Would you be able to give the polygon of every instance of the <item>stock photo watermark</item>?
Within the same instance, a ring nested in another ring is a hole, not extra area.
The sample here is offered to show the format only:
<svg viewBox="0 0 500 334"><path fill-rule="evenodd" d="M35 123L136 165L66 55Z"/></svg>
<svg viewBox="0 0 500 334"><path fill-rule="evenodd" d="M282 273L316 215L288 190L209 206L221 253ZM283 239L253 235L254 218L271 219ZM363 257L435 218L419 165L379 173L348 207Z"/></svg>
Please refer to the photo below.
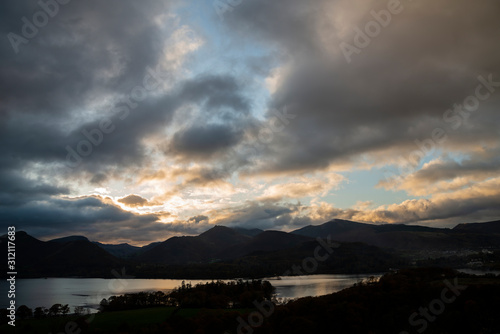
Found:
<svg viewBox="0 0 500 334"><path fill-rule="evenodd" d="M314 250L312 257L305 258L300 265L293 265L290 269L285 271L282 276L312 274L318 269L319 263L326 261L334 251L336 249L340 247L340 244L332 241L331 239L331 235L327 235L326 241L320 238L316 239L319 244ZM238 323L237 334L251 334L254 332L254 328L258 328L264 323L264 319L269 317L274 313L275 305L270 300L264 300L260 302L256 299L253 303L257 310L249 314L245 320L240 315L237 319Z"/></svg>
<svg viewBox="0 0 500 334"><path fill-rule="evenodd" d="M249 146L245 148L246 156L250 160L257 156L259 151L259 145L269 145L274 139L276 135L285 130L286 127L292 123L290 122L298 116L290 111L291 107L285 105L282 110L274 109L269 110L271 116L265 125L260 128L257 134L253 137ZM235 170L239 165L239 158L241 154L238 149L232 148L228 153L225 160L229 162L227 170ZM220 181L215 175L209 174L208 176L212 182L219 183Z"/></svg>
<svg viewBox="0 0 500 334"><path fill-rule="evenodd" d="M8 32L7 37L15 53L19 53L21 45L27 44L38 35L40 30L46 26L50 21L53 18L58 14L61 8L61 5L66 5L72 1L70 0L47 0L45 1L41 0L36 3L40 9L33 14L30 19L24 15L21 19L22 25L20 29L20 34L13 32Z"/></svg>
<svg viewBox="0 0 500 334"><path fill-rule="evenodd" d="M94 149L103 143L105 136L113 133L116 129L116 125L109 116L100 120L98 126L92 129L83 129L81 133L85 139L80 140L75 147L68 145L65 147L66 151L66 166L73 168L78 167L82 162L83 158L91 155ZM156 89L168 78L168 74L160 71L156 71L148 67L146 71L147 73L143 80L142 85L138 85L132 88L129 95L123 100L112 111L113 117L118 117L119 120L123 121L129 116L131 111L138 107L139 103L145 100L149 93Z"/></svg>
<svg viewBox="0 0 500 334"><path fill-rule="evenodd" d="M8 278L7 280L9 288L7 295L9 301L9 305L7 308L8 313L7 316L9 318L8 325L15 327L16 315L16 277L17 273L16 266L16 231L15 226L9 226L7 234L7 263L8 265L6 274Z"/></svg>
<svg viewBox="0 0 500 334"><path fill-rule="evenodd" d="M348 64L352 63L352 55L358 55L371 44L373 39L379 36L385 28L389 26L395 16L403 12L404 7L400 0L389 0L386 5L386 9L378 10L380 11L371 10L370 15L374 19L369 21L364 25L363 29L357 26L353 29L355 34L352 43L340 42L339 46Z"/></svg>
<svg viewBox="0 0 500 334"><path fill-rule="evenodd" d="M231 12L245 0L214 0L212 4L212 5L220 19L224 21L224 17L227 12Z"/></svg>
<svg viewBox="0 0 500 334"><path fill-rule="evenodd" d="M386 181L395 180L401 181L405 175L414 171L422 159L433 152L447 140L448 134L461 128L469 119L473 113L479 110L481 103L491 98L496 91L500 86L500 81L494 81L493 74L489 74L486 79L484 76L478 76L477 79L479 83L475 88L474 93L464 98L461 104L454 104L452 108L446 110L442 116L442 121L449 127L437 127L432 130L429 137L421 140L415 138L414 142L417 148L406 157L401 155L400 160L402 163L398 166L398 174L393 172L385 171L384 176Z"/></svg>
<svg viewBox="0 0 500 334"><path fill-rule="evenodd" d="M445 310L447 305L453 303L468 286L458 285L458 278L455 277L453 284L448 280L443 280L446 287L441 290L440 297L432 300L428 305L428 307L420 307L417 312L412 313L408 318L409 324L413 327L419 327L416 332L423 333L428 328L429 324L435 321L439 315L441 315ZM399 334L411 334L407 331L403 331Z"/></svg>
<svg viewBox="0 0 500 334"><path fill-rule="evenodd" d="M121 273L114 269L111 272L115 278L108 283L108 289L102 289L95 297L89 296L87 299L87 303L91 305L98 305L102 299L106 298L110 294L118 294L122 292L129 283L124 279L133 278L135 276L130 276L125 274L125 268L121 268ZM78 334L82 332L82 328L77 322L73 321L68 321L64 327L64 332L60 332L55 334ZM88 317L88 318L84 320L87 325L91 323L95 318L95 312ZM81 306L74 308L79 310L83 310Z"/></svg>

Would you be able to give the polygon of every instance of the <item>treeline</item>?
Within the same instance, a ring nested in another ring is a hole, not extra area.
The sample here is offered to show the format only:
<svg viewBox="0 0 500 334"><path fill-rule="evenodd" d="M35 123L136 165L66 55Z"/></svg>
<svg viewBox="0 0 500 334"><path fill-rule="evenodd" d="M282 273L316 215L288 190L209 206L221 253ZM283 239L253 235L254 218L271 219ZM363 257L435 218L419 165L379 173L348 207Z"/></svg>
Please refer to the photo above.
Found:
<svg viewBox="0 0 500 334"><path fill-rule="evenodd" d="M221 281L215 281L203 284L192 285L183 281L181 286L168 293L164 293L160 291L154 292L143 292L110 297L101 301L100 308L102 312L116 311L164 306L178 307L183 308L207 308L212 309L245 308L254 307L253 301L271 300L274 295L274 287L267 281L258 280L244 281L242 279L226 283Z"/></svg>
<svg viewBox="0 0 500 334"><path fill-rule="evenodd" d="M17 319L26 319L33 318L38 319L52 317L65 316L70 314L70 308L68 304L60 304L58 303L53 305L49 308L41 307L37 307L33 309L25 305L20 305L17 309L15 313ZM10 310L3 308L5 309L0 309L0 324L6 324L9 318ZM87 308L80 306L75 306L73 314L79 315L90 314Z"/></svg>
<svg viewBox="0 0 500 334"><path fill-rule="evenodd" d="M207 312L201 312L192 317L169 316L164 322L147 327L149 333L165 333L179 334L184 333L217 334L223 333L268 334L338 333L351 334L371 333L375 334L396 333L421 333L432 334L453 333L476 334L494 334L500 332L500 323L498 319L500 312L500 276L492 276L476 277L447 269L431 268L410 269L384 275L379 281L372 280L330 295L318 297L308 297L289 302L284 305L267 306L249 313L232 312L215 314ZM141 329L128 328L127 333L139 333Z"/></svg>
<svg viewBox="0 0 500 334"><path fill-rule="evenodd" d="M370 280L333 294L317 297L307 297L279 305L273 302L273 288L268 282L258 281L225 283L218 281L194 286L185 284L167 294L160 292L125 295L108 299L102 316L109 315L110 322L115 321L111 310L164 306L165 317L154 322L138 325L137 320L132 318L134 313L129 313L130 319L121 321L116 328L104 330L94 324L86 325L84 321L77 322L82 334L91 333L160 333L183 334L193 333L202 334L273 334L332 333L357 334L414 333L439 334L445 333L488 334L500 333L500 323L498 319L500 312L500 276L478 276L463 274L450 269L424 268L420 269L407 269L385 275L378 280ZM146 310L138 310L142 317L147 317Z"/></svg>

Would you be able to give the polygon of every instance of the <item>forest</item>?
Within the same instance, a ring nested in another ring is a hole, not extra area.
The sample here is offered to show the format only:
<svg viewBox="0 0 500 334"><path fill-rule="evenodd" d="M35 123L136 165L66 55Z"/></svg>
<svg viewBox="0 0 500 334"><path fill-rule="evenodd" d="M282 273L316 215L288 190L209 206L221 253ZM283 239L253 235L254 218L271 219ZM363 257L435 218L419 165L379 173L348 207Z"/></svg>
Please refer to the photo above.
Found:
<svg viewBox="0 0 500 334"><path fill-rule="evenodd" d="M247 281L240 280L227 283L217 281L193 286L185 284L167 293L159 292L145 292L112 297L101 302L101 312L94 316L73 314L47 314L41 319L29 313L17 324L22 333L41 333L45 330L60 333L70 323L81 333L175 333L223 334L323 333L369 333L378 334L395 333L399 334L418 333L439 334L443 333L494 334L500 332L500 276L491 275L477 276L458 272L451 269L435 268L401 269L387 274L378 279L368 280L336 293L318 297L308 297L279 303L276 299L273 288L269 282L259 280ZM2 331L7 328L5 324L0 327Z"/></svg>

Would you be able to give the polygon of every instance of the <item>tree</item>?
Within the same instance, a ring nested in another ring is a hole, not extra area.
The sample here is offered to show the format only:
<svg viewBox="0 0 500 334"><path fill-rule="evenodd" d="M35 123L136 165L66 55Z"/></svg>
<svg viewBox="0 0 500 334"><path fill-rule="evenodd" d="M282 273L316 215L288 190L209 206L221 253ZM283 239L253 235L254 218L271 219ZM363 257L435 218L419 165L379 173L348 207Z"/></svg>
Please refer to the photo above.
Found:
<svg viewBox="0 0 500 334"><path fill-rule="evenodd" d="M24 319L29 318L33 316L33 312L32 309L31 309L25 305L22 305L18 307L16 314L19 318Z"/></svg>
<svg viewBox="0 0 500 334"><path fill-rule="evenodd" d="M54 305L50 307L49 311L49 315L52 316L58 316L61 311L62 304L55 304Z"/></svg>
<svg viewBox="0 0 500 334"><path fill-rule="evenodd" d="M47 315L48 311L45 307L36 307L34 311L34 317L38 319L41 318L45 317Z"/></svg>
<svg viewBox="0 0 500 334"><path fill-rule="evenodd" d="M78 315L83 315L85 312L85 307L81 306L76 306L74 309L74 313Z"/></svg>
<svg viewBox="0 0 500 334"><path fill-rule="evenodd" d="M64 316L68 314L70 310L69 306L70 305L66 304L62 306L61 305L60 312L63 316Z"/></svg>

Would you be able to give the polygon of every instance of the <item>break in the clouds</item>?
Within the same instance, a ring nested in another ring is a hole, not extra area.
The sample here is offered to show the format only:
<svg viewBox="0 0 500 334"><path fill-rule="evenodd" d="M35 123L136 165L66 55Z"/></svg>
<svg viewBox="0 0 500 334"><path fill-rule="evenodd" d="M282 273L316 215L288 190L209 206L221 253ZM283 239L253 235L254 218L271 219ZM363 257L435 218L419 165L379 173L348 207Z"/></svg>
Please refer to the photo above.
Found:
<svg viewBox="0 0 500 334"><path fill-rule="evenodd" d="M280 1L245 0L225 11L208 1L72 1L45 0L8 2L0 4L0 59L0 222L44 238L82 233L96 240L141 243L164 239L172 235L198 233L215 224L287 230L336 218L376 223L406 223L445 226L499 218L500 87L499 2L494 0L350 1L346 0Z"/></svg>

